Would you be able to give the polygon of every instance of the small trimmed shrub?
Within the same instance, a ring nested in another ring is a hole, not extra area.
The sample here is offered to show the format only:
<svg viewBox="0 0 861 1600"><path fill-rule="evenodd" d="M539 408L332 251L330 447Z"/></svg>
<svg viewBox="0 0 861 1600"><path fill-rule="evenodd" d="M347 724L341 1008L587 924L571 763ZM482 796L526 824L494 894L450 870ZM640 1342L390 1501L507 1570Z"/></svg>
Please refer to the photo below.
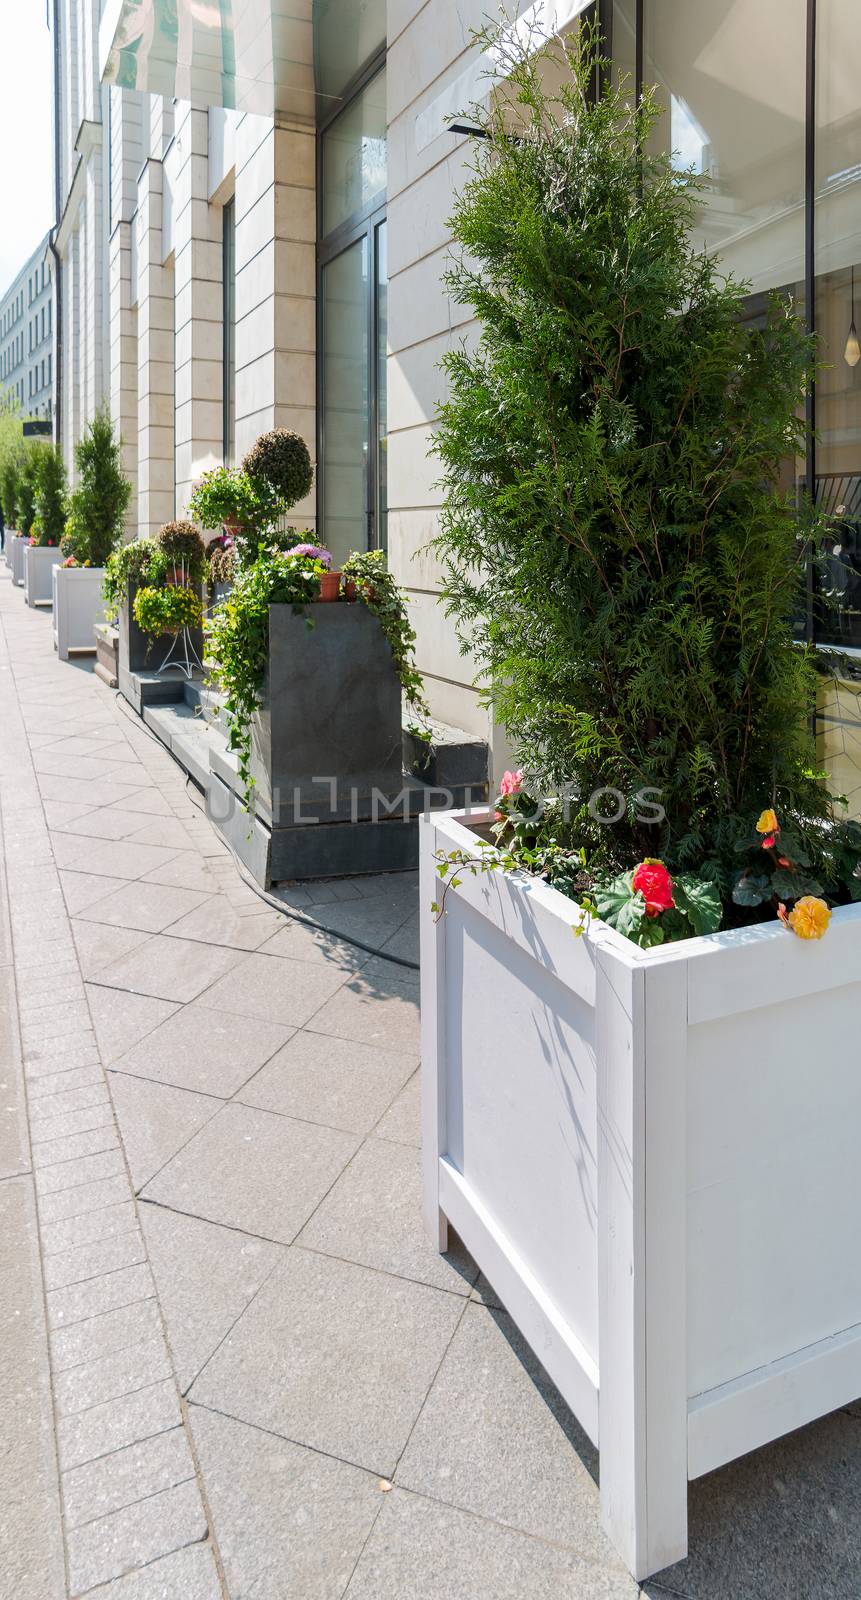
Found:
<svg viewBox="0 0 861 1600"><path fill-rule="evenodd" d="M30 535L36 513L35 505L39 475L42 460L51 447L39 439L28 444L18 475L17 508L18 513L19 533Z"/></svg>
<svg viewBox="0 0 861 1600"><path fill-rule="evenodd" d="M289 509L309 493L313 483L313 469L307 445L297 433L283 429L275 429L260 436L242 461L242 470L254 485L268 485L278 496L284 509Z"/></svg>
<svg viewBox="0 0 861 1600"><path fill-rule="evenodd" d="M7 530L17 528L18 503L18 489L20 464L15 458L10 458L6 462L0 475L0 501L2 501L4 520Z"/></svg>
<svg viewBox="0 0 861 1600"><path fill-rule="evenodd" d="M65 531L68 505L67 498L67 478L64 460L59 448L47 445L40 455L35 480L34 510L35 520L38 524L38 541L41 546L60 547Z"/></svg>
<svg viewBox="0 0 861 1600"><path fill-rule="evenodd" d="M206 552L202 536L196 527L190 521L180 520L164 524L156 536L155 542L168 564L183 565L188 576L192 582L200 581L205 567Z"/></svg>

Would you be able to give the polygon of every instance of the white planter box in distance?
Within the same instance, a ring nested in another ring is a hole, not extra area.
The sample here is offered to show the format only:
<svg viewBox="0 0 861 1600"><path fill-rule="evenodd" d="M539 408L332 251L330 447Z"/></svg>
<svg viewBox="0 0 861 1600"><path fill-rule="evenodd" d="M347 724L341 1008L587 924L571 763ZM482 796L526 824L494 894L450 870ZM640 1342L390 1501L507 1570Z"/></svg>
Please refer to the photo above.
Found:
<svg viewBox="0 0 861 1600"><path fill-rule="evenodd" d="M52 604L52 568L63 561L62 553L58 547L43 547L26 544L24 550L24 587L26 604L31 607Z"/></svg>
<svg viewBox="0 0 861 1600"><path fill-rule="evenodd" d="M70 651L96 651L95 625L104 620L104 602L101 595L105 568L67 567L57 564L52 572L53 594L53 628L54 644L60 659L68 659Z"/></svg>
<svg viewBox="0 0 861 1600"><path fill-rule="evenodd" d="M687 1549L687 1482L861 1396L861 1044L861 905L837 909L822 942L800 941L777 922L643 951L599 921L575 939L579 912L565 896L526 875L462 874L438 922L429 908L441 895L434 851L477 850L465 815L423 818L421 850L423 1133L426 1223L441 1250L452 1223L601 1454L600 1487L604 1524L635 1577L642 1579L685 1557Z"/></svg>
<svg viewBox="0 0 861 1600"><path fill-rule="evenodd" d="M24 536L15 533L9 541L10 553L10 562L12 574L12 581L15 586L22 586L24 581L24 559L27 542Z"/></svg>

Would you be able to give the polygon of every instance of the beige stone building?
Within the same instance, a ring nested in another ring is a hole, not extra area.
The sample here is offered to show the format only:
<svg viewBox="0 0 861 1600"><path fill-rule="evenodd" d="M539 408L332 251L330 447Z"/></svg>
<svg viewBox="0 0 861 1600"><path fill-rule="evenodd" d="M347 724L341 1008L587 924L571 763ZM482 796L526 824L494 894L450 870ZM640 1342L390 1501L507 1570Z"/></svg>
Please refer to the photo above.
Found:
<svg viewBox="0 0 861 1600"><path fill-rule="evenodd" d="M443 384L438 361L454 341L473 335L442 287L451 203L471 150L469 133L452 131L450 119L489 91L493 62L481 56L471 34L489 12L485 0L236 0L207 9L185 0L104 0L87 101L107 101L106 134L84 133L88 204L109 154L110 178L104 250L110 282L107 355L94 328L75 407L85 412L104 369L137 488L133 525L147 530L185 507L193 482L213 462L238 460L261 428L283 424L303 432L318 463L315 495L298 512L337 553L380 543L410 594L421 662L436 716L502 747L437 598L439 569L426 547L438 527L438 466L428 452ZM847 341L861 266L861 90L851 65L858 31L853 0L755 0L745 7L706 0L522 0L516 11L552 31L569 30L597 11L617 71L656 85L668 111L661 136L707 183L701 240L751 285L750 316L758 318L771 288L791 294L823 336L823 367L811 405L820 433L805 460L787 462L787 488L811 491L841 519L840 550L835 557L836 617L819 615L814 593L805 627L822 641L861 651L861 370ZM82 203L69 274L86 270L91 291L101 272ZM832 752L856 697L843 697L828 724ZM56 0L61 8L91 11L97 0Z"/></svg>

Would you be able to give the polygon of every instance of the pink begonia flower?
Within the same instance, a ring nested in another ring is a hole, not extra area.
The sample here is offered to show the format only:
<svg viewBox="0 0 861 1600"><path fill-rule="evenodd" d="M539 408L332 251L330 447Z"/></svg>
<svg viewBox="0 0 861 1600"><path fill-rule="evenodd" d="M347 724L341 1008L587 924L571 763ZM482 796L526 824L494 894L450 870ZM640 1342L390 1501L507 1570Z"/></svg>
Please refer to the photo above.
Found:
<svg viewBox="0 0 861 1600"><path fill-rule="evenodd" d="M500 797L508 797L519 792L523 784L523 774L522 769L514 772L506 771L503 776L500 786Z"/></svg>

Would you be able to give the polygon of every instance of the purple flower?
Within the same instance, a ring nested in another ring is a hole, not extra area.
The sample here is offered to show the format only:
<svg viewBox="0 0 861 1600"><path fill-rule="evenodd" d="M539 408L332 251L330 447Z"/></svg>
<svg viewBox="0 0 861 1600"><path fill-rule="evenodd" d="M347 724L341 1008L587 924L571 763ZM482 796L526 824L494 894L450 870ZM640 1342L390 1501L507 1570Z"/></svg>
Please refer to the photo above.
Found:
<svg viewBox="0 0 861 1600"><path fill-rule="evenodd" d="M296 545L286 553L292 556L306 556L320 561L327 567L331 566L332 555L327 549L306 543Z"/></svg>

